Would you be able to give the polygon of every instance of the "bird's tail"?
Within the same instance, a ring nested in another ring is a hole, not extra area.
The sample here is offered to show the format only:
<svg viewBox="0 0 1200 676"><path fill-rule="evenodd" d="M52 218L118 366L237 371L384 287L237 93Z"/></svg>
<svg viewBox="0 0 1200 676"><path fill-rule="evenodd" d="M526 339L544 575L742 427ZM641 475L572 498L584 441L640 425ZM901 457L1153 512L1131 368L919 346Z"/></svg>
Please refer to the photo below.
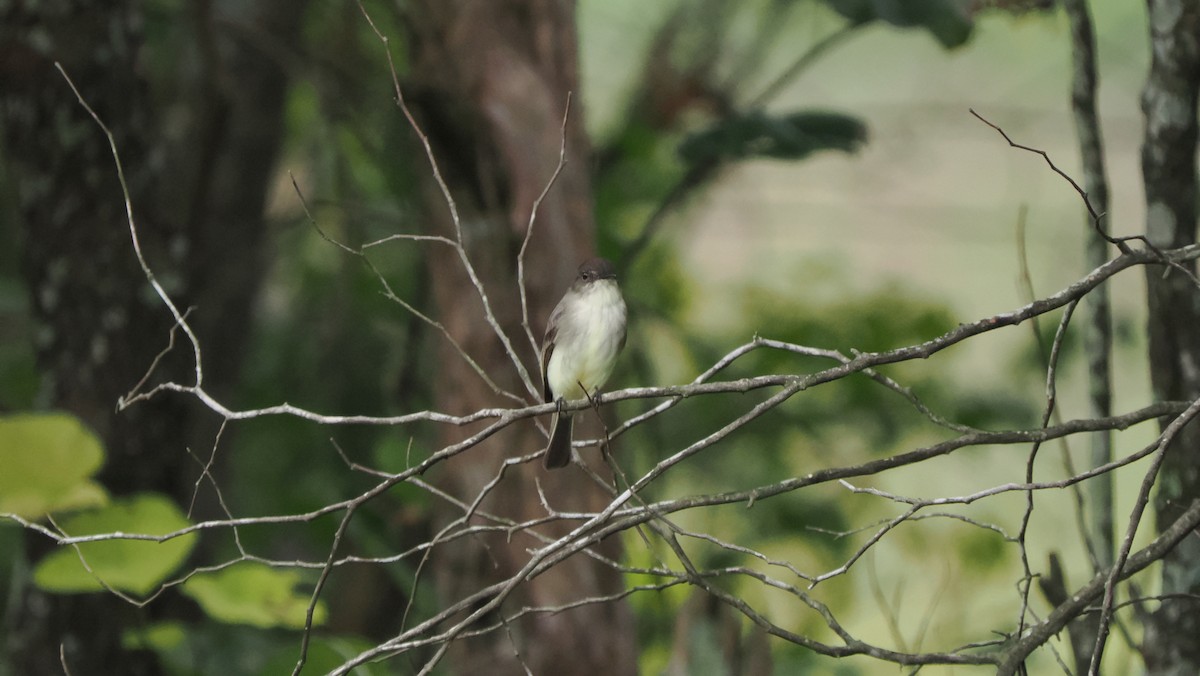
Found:
<svg viewBox="0 0 1200 676"><path fill-rule="evenodd" d="M552 422L550 438L544 458L544 466L548 469L554 469L567 466L571 459L571 451L573 422L571 414L555 414Z"/></svg>

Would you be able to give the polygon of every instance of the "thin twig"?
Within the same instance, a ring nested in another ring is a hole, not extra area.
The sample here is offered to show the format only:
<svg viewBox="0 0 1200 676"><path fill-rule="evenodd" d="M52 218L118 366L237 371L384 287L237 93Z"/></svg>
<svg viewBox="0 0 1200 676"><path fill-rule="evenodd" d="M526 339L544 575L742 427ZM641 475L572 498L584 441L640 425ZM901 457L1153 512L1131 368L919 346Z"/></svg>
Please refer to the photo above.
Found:
<svg viewBox="0 0 1200 676"><path fill-rule="evenodd" d="M125 174L113 133L81 94L61 63L56 61L55 66L66 81L79 102L100 128L106 137L113 160L124 202L128 226L135 255L144 275L160 299L169 310L175 321L175 325L181 327L190 340L193 350L195 381L193 387L200 388L203 383L203 375L201 351L198 339L186 319L186 314L180 312L166 291L158 281L148 264L143 254L135 222L132 203ZM129 403L124 400L119 400L118 409L124 409Z"/></svg>
<svg viewBox="0 0 1200 676"><path fill-rule="evenodd" d="M442 323L435 320L420 311L396 293L384 275L365 253L366 249L388 242L397 240L424 241L443 244L453 247L457 246L454 241L441 236L399 233L364 245L357 249L349 246L328 235L312 215L305 198L294 176L289 171L289 177L306 218L321 238L363 261L364 265L374 274L383 291L385 297L399 305L416 318L438 331L457 353L492 391L519 404L525 402L522 398L500 387L487 373L466 351Z"/></svg>
<svg viewBox="0 0 1200 676"><path fill-rule="evenodd" d="M528 246L532 238L537 213L543 201L557 180L566 163L566 151L567 125L569 118L572 95L568 92L561 123L559 157L555 169L541 192L532 204L526 229L517 258L517 278L523 326L533 354L539 353L540 347L529 322L529 315L525 277L525 258Z"/></svg>
<svg viewBox="0 0 1200 676"><path fill-rule="evenodd" d="M1133 250L1128 246L1127 241L1140 241L1149 248L1154 248L1144 236L1137 235L1115 238L1109 235L1100 225L1103 214L1097 211L1093 205L1087 192L1068 174L1057 166L1046 151L1016 142L999 126L991 122L973 109L969 109L969 113L1000 134L1008 144L1012 147L1027 151L1041 156L1052 171L1068 182L1081 198L1090 216L1098 235L1111 244L1117 247L1121 253L1129 253Z"/></svg>
<svg viewBox="0 0 1200 676"><path fill-rule="evenodd" d="M1188 409L1173 420L1164 430L1160 437L1161 443L1144 475L1137 498L1129 516L1125 535L1117 554L1115 561L1105 581L1099 631L1095 644L1089 669L1090 674L1098 674L1100 664L1110 627L1115 597L1115 588L1118 581L1123 577L1124 569L1132 551L1134 538L1141 523L1145 509L1149 502L1151 490L1155 483L1172 441L1182 428L1200 413L1200 399L1197 399Z"/></svg>
<svg viewBox="0 0 1200 676"><path fill-rule="evenodd" d="M485 319L505 350L520 378L535 401L539 399L538 390L523 362L519 357L508 336L497 319L483 285L467 253L457 204L444 178L428 137L421 128L410 110L404 97L390 47L390 39L379 29L361 1L357 0L358 7L372 30L383 45L393 86L395 101L421 144L435 181L448 208L455 235L454 248L467 274L481 301Z"/></svg>

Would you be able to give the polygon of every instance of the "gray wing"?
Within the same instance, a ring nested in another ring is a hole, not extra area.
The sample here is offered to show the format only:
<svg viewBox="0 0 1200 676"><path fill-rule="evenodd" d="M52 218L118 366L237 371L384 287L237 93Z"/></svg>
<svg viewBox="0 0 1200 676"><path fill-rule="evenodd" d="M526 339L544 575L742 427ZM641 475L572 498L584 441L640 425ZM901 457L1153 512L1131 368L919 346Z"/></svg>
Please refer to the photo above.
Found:
<svg viewBox="0 0 1200 676"><path fill-rule="evenodd" d="M541 353L542 387L544 402L548 403L554 401L554 397L549 385L547 372L550 359L553 353L558 332L558 321L563 312L562 302L560 302L553 311L548 321L543 341Z"/></svg>

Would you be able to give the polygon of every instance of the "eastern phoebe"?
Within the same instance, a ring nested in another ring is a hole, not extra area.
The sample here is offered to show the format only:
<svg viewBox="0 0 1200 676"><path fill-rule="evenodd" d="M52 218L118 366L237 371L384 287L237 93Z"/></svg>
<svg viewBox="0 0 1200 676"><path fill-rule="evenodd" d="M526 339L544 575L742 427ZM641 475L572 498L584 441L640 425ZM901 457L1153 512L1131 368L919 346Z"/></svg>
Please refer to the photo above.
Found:
<svg viewBox="0 0 1200 676"><path fill-rule="evenodd" d="M544 402L560 402L593 396L610 376L618 354L624 346L626 338L626 306L621 295L612 263L602 258L592 258L579 267L578 276L551 314L544 338L541 355ZM564 467L571 461L572 427L572 413L560 410L554 416L543 464L549 469Z"/></svg>

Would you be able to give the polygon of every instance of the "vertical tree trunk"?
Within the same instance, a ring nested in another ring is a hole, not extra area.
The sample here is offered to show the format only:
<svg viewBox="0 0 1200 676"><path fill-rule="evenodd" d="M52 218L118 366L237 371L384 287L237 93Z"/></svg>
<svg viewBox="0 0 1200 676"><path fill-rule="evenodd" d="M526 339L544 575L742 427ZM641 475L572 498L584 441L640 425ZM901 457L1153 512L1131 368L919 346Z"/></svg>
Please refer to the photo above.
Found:
<svg viewBox="0 0 1200 676"><path fill-rule="evenodd" d="M459 207L464 239L501 327L507 332L534 380L540 376L536 358L523 334L515 265L533 203L553 173L559 158L562 120L570 92L578 90L577 51L573 4L567 0L510 0L499 2L420 0L411 8L412 78L408 92ZM624 603L606 603L550 615L526 615L520 627L459 643L450 654L458 673L525 674L523 663L536 674L635 674L631 614ZM577 265L594 250L594 232L588 174L589 152L579 106L575 105L566 126L566 167L540 208L526 261L526 279L532 326L538 341L551 309L574 276ZM430 267L439 317L463 347L503 388L531 399L504 349L485 320L480 300L455 253L447 247L431 248ZM556 510L593 510L607 499L577 467L548 473L537 462L510 469L482 507L517 520L544 514L537 483ZM439 591L450 601L515 572L540 543L530 538L469 539L437 549ZM546 439L532 423L510 428L447 464L441 480L454 494L469 501L497 474L503 460L542 448ZM578 555L520 588L505 610L510 613L524 606L551 606L621 590L620 574ZM441 351L436 395L439 409L457 413L513 403L496 395L448 345ZM428 202L437 233L455 234L444 198L430 183ZM619 557L618 543L608 542L605 554ZM451 430L446 441L461 438L467 431ZM564 525L547 533L566 533Z"/></svg>
<svg viewBox="0 0 1200 676"><path fill-rule="evenodd" d="M1146 226L1148 239L1158 247L1178 247L1196 242L1197 212L1197 99L1200 88L1200 7L1192 0L1148 0L1152 62L1142 101L1146 122L1142 161L1147 205ZM1184 400L1200 397L1200 292L1186 275L1150 266L1147 270L1151 378L1155 395L1160 400ZM1200 613L1194 600L1166 600L1154 614L1145 636L1146 663L1151 674L1187 675L1200 673ZM1200 496L1200 425L1192 423L1174 440L1161 471L1155 505L1159 530L1168 526ZM1162 594L1200 594L1200 538L1189 537L1164 559Z"/></svg>
<svg viewBox="0 0 1200 676"><path fill-rule="evenodd" d="M95 3L76 0L51 3L6 3L0 14L0 117L9 172L15 179L23 238L22 264L39 330L36 346L46 406L74 412L101 435L109 454L99 479L115 495L152 490L184 500L190 495L193 463L184 450L200 420L180 397L163 396L114 414L117 399L136 383L166 343L171 317L151 294L133 254L122 195L107 140L52 64L60 61L85 98L112 130L126 170L143 249L181 306L197 305L192 320L206 346L206 376L216 388L235 379L250 306L263 268L255 263L262 245L262 209L280 134L284 84L283 71L254 46L212 31L218 12L226 23L254 29L242 33L281 37L297 30L302 9L289 0L232 4L222 13L218 3L196 3L192 17L200 64L181 56L183 66L167 85L143 80L141 16L134 2ZM169 597L141 610L108 594L69 596L42 593L30 587L23 591L11 625L4 628L16 673L61 673L60 644L72 673L158 673L152 654L128 654L121 646L122 631L174 610ZM155 85L193 97L176 110L174 144L163 135L150 91ZM186 383L192 368L190 350L179 348L163 369ZM35 556L47 545L42 537L27 538ZM197 438L211 444L212 433Z"/></svg>
<svg viewBox="0 0 1200 676"><path fill-rule="evenodd" d="M1071 25L1073 66L1071 101L1084 174L1084 186L1092 211L1107 215L1109 201L1102 136L1097 109L1096 45L1092 20L1087 0L1065 0L1064 6ZM1088 367L1088 417L1099 418L1111 416L1111 374L1112 328L1108 286L1100 286L1085 298L1084 346ZM1114 557L1114 482L1112 474L1104 474L1086 482L1082 488L1086 497L1085 538L1095 571L1104 570L1112 566ZM1099 629L1099 615L1089 614L1071 625L1070 638L1076 673L1086 673ZM1107 261L1110 247L1104 236L1108 231L1108 223L1084 212L1085 270L1095 269ZM1112 435L1107 430L1090 434L1092 468L1112 461Z"/></svg>
<svg viewBox="0 0 1200 676"><path fill-rule="evenodd" d="M1096 44L1087 0L1067 0L1064 4L1070 19L1073 47L1072 106L1084 173L1084 186L1091 208L1098 214L1107 214L1109 210L1109 193L1105 167L1103 140L1097 110ZM1087 314L1084 342L1089 374L1089 417L1097 418L1111 416L1111 361L1112 339L1111 316L1108 287L1100 286L1085 299ZM1110 473L1087 482L1089 537L1097 571L1111 567L1114 555L1113 511L1113 480ZM1085 270L1096 269L1108 260L1110 246L1104 236L1109 232L1106 220L1095 221L1090 213L1085 213ZM1089 436L1092 445L1091 466L1100 466L1112 460L1110 432L1097 432Z"/></svg>
<svg viewBox="0 0 1200 676"><path fill-rule="evenodd" d="M164 343L169 317L144 297L145 282L130 247L124 205L106 140L51 63L60 60L84 96L110 126L123 153L134 198L140 205L154 181L148 162L150 112L143 82L136 75L136 56L141 40L135 28L137 15L129 6L101 9L86 1L13 8L0 20L8 53L0 83L6 151L17 189L24 241L22 264L40 334L36 346L46 405L74 412L101 435L109 454L100 479L115 494L147 489L170 491L180 490L185 454L171 451L170 433L187 418L178 401L164 398L114 417L115 402L138 378ZM121 628L135 625L142 613L111 595L61 596L26 588L6 637L16 673L60 673L59 644L73 669L88 665L87 673L156 673L152 655L126 653L120 649ZM140 211L149 251L159 252L171 226ZM28 537L34 556L46 546L40 537ZM34 34L46 36L49 44L37 44ZM18 26L28 27L25 36L14 34Z"/></svg>

